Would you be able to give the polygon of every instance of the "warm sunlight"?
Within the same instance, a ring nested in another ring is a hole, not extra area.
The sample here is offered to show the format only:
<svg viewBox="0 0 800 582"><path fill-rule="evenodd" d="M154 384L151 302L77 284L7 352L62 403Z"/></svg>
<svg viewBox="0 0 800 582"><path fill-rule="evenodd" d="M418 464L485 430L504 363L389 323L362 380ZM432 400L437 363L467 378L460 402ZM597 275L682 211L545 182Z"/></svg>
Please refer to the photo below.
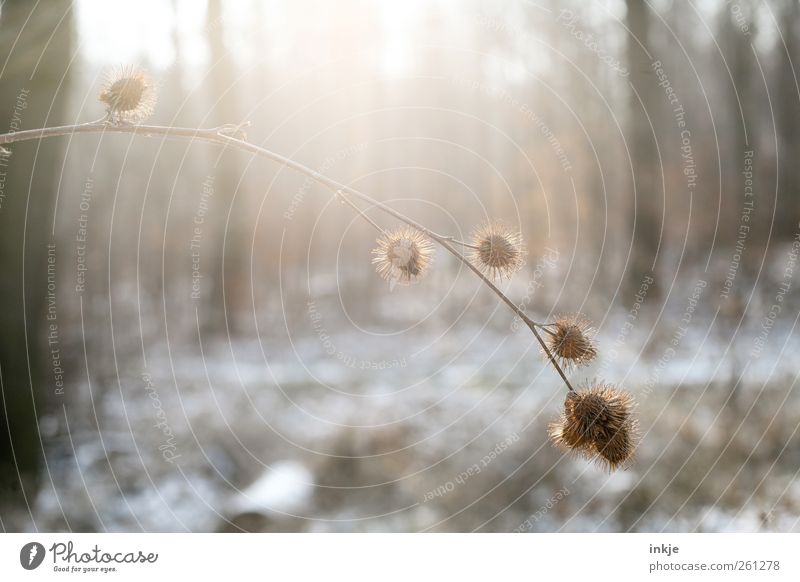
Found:
<svg viewBox="0 0 800 582"><path fill-rule="evenodd" d="M800 3L796 0L59 0L4 0L0 22L0 487L0 575L36 570L44 576L114 574L118 580L194 575L244 581L256 570L268 579L488 580L524 576L632 580L696 570L709 579L740 570L769 580L798 579L790 548L800 531L800 396L798 392L800 216ZM380 537L383 533L498 533L495 537ZM699 533L744 533L735 541ZM135 544L109 533L141 533ZM235 532L302 536L223 536Z"/></svg>

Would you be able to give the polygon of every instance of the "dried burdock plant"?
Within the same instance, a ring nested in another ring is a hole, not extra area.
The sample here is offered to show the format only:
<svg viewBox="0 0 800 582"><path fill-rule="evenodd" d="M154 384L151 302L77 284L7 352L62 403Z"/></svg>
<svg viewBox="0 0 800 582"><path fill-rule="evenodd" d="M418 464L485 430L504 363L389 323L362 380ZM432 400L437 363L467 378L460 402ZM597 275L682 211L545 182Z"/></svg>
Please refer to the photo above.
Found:
<svg viewBox="0 0 800 582"><path fill-rule="evenodd" d="M475 229L472 239L472 252L470 257L475 265L486 275L494 279L505 277L510 277L521 269L524 264L524 252L521 233L512 229L500 221L489 221L482 224Z"/></svg>
<svg viewBox="0 0 800 582"><path fill-rule="evenodd" d="M637 425L632 416L633 402L631 395L609 384L594 382L576 391L570 391L565 400L563 414L549 426L549 434L555 445L581 456L594 459L610 470L615 470L629 462L635 452L637 435Z"/></svg>
<svg viewBox="0 0 800 582"><path fill-rule="evenodd" d="M511 309L529 328L545 355L568 389L564 412L559 420L549 426L550 437L556 445L585 457L595 459L611 471L625 466L633 456L637 439L637 425L632 416L632 400L629 394L610 385L596 382L575 391L564 370L593 360L597 353L589 324L580 317L563 317L551 323L537 323L491 281L510 276L522 268L525 253L520 233L496 221L487 222L476 229L471 243L459 241L450 236L438 234L391 207L355 189L342 184L300 163L247 141L242 129L246 124L227 124L212 128L186 128L143 125L142 121L152 114L156 99L155 86L145 73L135 68L124 68L116 71L102 88L98 98L106 108L106 115L100 120L81 124L19 131L0 134L0 154L8 155L3 145L21 141L88 133L120 133L140 135L144 137L166 137L207 142L256 155L297 171L327 188L381 233L373 260L379 274L394 284L411 284L421 279L430 268L435 241L469 269ZM354 200L378 210L402 223L401 227L386 231L364 212ZM457 247L471 249L470 257L465 256Z"/></svg>
<svg viewBox="0 0 800 582"><path fill-rule="evenodd" d="M372 259L377 271L384 279L403 285L409 285L418 281L426 274L434 253L434 246L430 239L421 232L408 226L403 226L393 231L384 233L377 241L378 246L371 252L376 256Z"/></svg>
<svg viewBox="0 0 800 582"><path fill-rule="evenodd" d="M134 124L140 123L152 115L157 100L155 85L144 71L130 67L121 67L110 74L99 95L99 99L106 107L109 122L113 123Z"/></svg>
<svg viewBox="0 0 800 582"><path fill-rule="evenodd" d="M588 320L580 315L570 315L557 318L554 323L545 325L544 329L548 335L547 343L550 350L564 368L568 368L588 364L596 358L597 352L594 342L594 330Z"/></svg>

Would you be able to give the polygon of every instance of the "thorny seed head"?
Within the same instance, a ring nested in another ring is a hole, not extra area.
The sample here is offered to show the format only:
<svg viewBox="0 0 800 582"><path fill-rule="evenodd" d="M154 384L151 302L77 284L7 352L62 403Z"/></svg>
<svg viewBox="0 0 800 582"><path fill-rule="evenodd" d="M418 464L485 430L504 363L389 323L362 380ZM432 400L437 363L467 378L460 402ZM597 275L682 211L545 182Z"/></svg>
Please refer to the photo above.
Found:
<svg viewBox="0 0 800 582"><path fill-rule="evenodd" d="M485 275L495 279L511 276L522 268L524 264L524 252L521 234L499 221L489 221L477 227L473 233L472 242L475 247L470 256L473 262Z"/></svg>
<svg viewBox="0 0 800 582"><path fill-rule="evenodd" d="M635 453L638 428L638 424L634 419L625 424L603 445L597 447L598 456L596 461L608 471L614 471L621 467L627 466Z"/></svg>
<svg viewBox="0 0 800 582"><path fill-rule="evenodd" d="M626 464L632 457L635 451L637 435L637 423L632 417L633 401L631 395L611 385L595 382L575 391L569 391L565 401L564 413L549 426L549 435L555 445L584 457L594 459L609 470L613 471Z"/></svg>
<svg viewBox="0 0 800 582"><path fill-rule="evenodd" d="M596 358L597 352L593 339L594 330L586 319L579 315L572 315L558 318L552 325L546 326L548 347L553 355L559 362L563 368L568 368L587 364Z"/></svg>
<svg viewBox="0 0 800 582"><path fill-rule="evenodd" d="M434 250L433 244L427 236L417 230L410 227L404 226L383 235L377 241L378 246L371 252L375 255L372 261L376 266L376 270L382 278L403 285L409 285L418 281L425 275L431 262Z"/></svg>
<svg viewBox="0 0 800 582"><path fill-rule="evenodd" d="M154 84L146 73L141 70L129 67L123 67L112 72L100 91L99 100L106 105L109 120L113 123L128 123L133 124L140 123L153 113L156 101L156 92Z"/></svg>

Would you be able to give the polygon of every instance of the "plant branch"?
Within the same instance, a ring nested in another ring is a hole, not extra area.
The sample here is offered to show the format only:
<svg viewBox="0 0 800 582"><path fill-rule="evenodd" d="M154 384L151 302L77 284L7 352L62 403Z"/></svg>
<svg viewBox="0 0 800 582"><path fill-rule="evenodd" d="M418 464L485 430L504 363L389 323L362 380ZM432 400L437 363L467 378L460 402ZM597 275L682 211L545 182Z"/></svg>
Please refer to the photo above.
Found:
<svg viewBox="0 0 800 582"><path fill-rule="evenodd" d="M348 194L372 205L433 239L465 265L507 305L530 329L569 390L575 391L536 328L546 325L534 321L460 252L453 245L476 248L472 245L456 240L452 237L438 234L389 206L355 189L340 183L296 161L242 139L242 125L228 124L212 128L191 128L150 125L136 125L114 124L105 119L87 123L19 131L0 134L0 145L23 141L78 134L107 133L130 134L148 137L160 137L196 140L227 146L265 158L303 174L326 187L351 206L364 218L379 230L383 231L343 194Z"/></svg>
<svg viewBox="0 0 800 582"><path fill-rule="evenodd" d="M356 205L351 201L343 191L337 190L335 194L341 201L351 207L355 212L372 226L379 232L383 235L387 235L386 231L381 227Z"/></svg>
<svg viewBox="0 0 800 582"><path fill-rule="evenodd" d="M569 391L576 392L560 366L547 345L543 340L536 328L536 324L527 324L540 344L548 358L550 362L557 371L560 376L569 390Z"/></svg>

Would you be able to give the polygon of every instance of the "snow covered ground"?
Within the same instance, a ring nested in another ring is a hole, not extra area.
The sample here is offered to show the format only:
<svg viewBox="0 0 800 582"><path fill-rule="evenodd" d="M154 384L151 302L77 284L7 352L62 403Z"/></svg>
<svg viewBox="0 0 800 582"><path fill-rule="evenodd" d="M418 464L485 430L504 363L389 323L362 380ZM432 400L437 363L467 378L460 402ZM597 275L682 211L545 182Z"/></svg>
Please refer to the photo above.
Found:
<svg viewBox="0 0 800 582"><path fill-rule="evenodd" d="M115 373L70 388L78 396L59 414L43 419L42 428L49 450L45 483L31 507L38 528L123 531L630 531L800 531L800 436L800 398L795 388L798 341L791 318L784 317L771 327L767 346L756 359L749 353L761 329L759 316L748 319L739 329L713 317L714 309L700 314L680 333L680 306L673 314L651 315L629 328L627 309L610 313L598 335L602 356L592 367L571 374L576 382L596 376L621 383L637 397L642 440L636 460L629 470L609 475L590 463L564 455L547 442L546 427L562 406L565 388L544 362L530 333L510 330L507 319L484 325L428 326L405 333L375 334L351 329L329 315L299 327L232 341L217 337L146 343L146 369L136 357L119 361L119 381ZM21 527L32 527L29 516L19 515ZM99 370L100 354L91 359Z"/></svg>

